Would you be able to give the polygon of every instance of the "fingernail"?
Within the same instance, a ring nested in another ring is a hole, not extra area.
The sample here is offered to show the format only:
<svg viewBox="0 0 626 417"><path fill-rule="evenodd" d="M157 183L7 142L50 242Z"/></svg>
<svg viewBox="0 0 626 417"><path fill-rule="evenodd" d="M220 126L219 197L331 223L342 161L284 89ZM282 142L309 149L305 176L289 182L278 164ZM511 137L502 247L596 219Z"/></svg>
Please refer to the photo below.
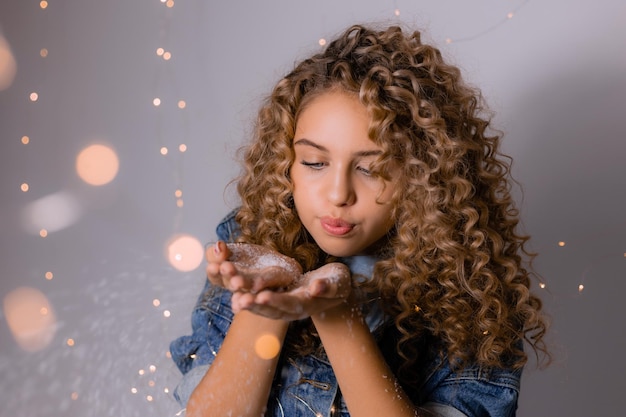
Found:
<svg viewBox="0 0 626 417"><path fill-rule="evenodd" d="M214 251L216 255L219 255L221 252L220 245L219 247L219 242L216 242L214 246Z"/></svg>

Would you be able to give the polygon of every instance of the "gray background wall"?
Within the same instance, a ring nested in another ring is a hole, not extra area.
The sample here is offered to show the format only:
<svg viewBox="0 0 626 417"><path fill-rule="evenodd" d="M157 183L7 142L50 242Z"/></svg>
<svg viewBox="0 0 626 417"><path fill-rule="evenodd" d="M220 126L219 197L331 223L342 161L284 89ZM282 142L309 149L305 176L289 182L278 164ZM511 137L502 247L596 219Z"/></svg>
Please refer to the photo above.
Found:
<svg viewBox="0 0 626 417"><path fill-rule="evenodd" d="M561 0L509 1L486 0L396 1L227 1L177 0L172 8L157 0L111 1L52 0L44 11L36 1L2 0L0 7L0 52L10 47L11 55L0 55L0 122L0 237L0 294L3 304L0 323L0 414L8 416L173 416L178 410L170 394L180 375L167 355L169 340L190 332L189 313L204 279L203 266L184 272L171 267L164 254L171 237L186 232L202 243L215 239L214 225L237 202L227 182L238 173L234 154L245 138L261 97L296 61L319 49L318 39L328 38L354 22L384 21L421 28L452 62L458 63L470 83L480 86L496 115L494 124L506 132L504 150L515 158L514 173L526 192L516 190L526 231L532 235L532 248L540 253L535 265L547 287L538 288L554 323L549 339L556 361L544 372L529 367L524 376L519 416L615 416L621 411L626 340L621 299L626 288L625 108L626 84L626 3L620 0L576 1ZM91 187L79 178L75 169L77 153L94 142L108 144L119 158L119 170L112 183ZM9 329L11 302L27 286L44 298L19 299L21 317L32 314L31 320ZM155 52L160 46L173 55L167 62ZM177 189L182 190L183 208L177 207ZM8 65L14 60L18 68L14 79ZM44 239L37 233L42 227L50 230ZM36 102L29 100L31 91L40 94ZM182 142L188 146L184 154L177 149ZM162 99L159 108L152 104L154 97ZM37 203L43 210L29 216Z"/></svg>

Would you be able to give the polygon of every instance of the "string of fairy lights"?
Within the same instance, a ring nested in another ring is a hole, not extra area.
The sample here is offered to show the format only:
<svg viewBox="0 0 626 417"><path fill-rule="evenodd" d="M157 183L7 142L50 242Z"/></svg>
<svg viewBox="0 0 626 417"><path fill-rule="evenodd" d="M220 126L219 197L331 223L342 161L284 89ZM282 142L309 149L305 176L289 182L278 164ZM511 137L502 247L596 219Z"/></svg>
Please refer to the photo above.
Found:
<svg viewBox="0 0 626 417"><path fill-rule="evenodd" d="M175 188L170 191L177 209L173 226L174 232L170 240L164 243L167 260L171 266L180 271L194 271L201 263L204 256L203 246L196 237L179 232L184 205L184 156L189 150L189 134L188 101L183 97L170 98L164 93L165 87L177 89L174 75L175 52L169 47L171 32L162 29L158 47L154 48L155 68L154 96L145 99L154 108L156 121L156 145L152 151L160 153L167 167L173 174L176 180ZM6 320L17 343L26 351L36 351L47 347L54 338L55 318L53 306L42 291L28 287L20 287L8 294L3 302ZM72 196L65 193L57 193L29 203L24 211L30 213L30 232L44 238L78 220L80 211ZM107 184L114 180L118 172L120 163L118 155L112 146L102 143L87 145L76 157L76 173L86 183L95 187ZM171 396L170 388L166 385L159 386L156 376L158 369L155 364L150 363L134 372L135 378L127 390L132 395L140 395L148 402L156 401L160 395ZM472 41L493 32L515 17L530 0L525 0L491 26L464 37L444 39L446 44ZM4 74L0 74L0 87L6 79L9 85L15 73L10 47L0 34L0 59L4 59ZM161 17L166 20L174 18L175 0L158 0L156 7L161 7ZM174 119L179 120L183 130L178 138L165 135L163 125ZM171 312L158 297L152 300L152 306L164 320L171 317ZM33 139L24 127L25 132L19 139L22 145L35 152L32 145ZM41 100L40 92L34 89L26 93L29 102L34 106ZM18 188L24 194L31 192L33 185L30 180L19 181ZM43 45L39 50L39 58L45 61L54 51ZM65 348L71 349L81 342L72 337L67 337L63 343ZM578 294L583 292L590 265L583 273L578 286ZM37 5L42 13L56 4L43 0ZM394 0L392 14L397 18L402 18L403 12ZM55 277L54 270L45 270L43 277L46 281L53 281ZM78 390L73 390L67 394L74 401L79 399L81 394ZM31 321L23 328L18 327L24 322L17 319L27 316ZM548 284L540 278L539 287L548 291ZM39 332L37 337L25 335L25 331L32 332L34 328ZM55 212L54 221L45 216L45 212ZM566 247L566 242L561 241L554 244L561 248ZM325 46L326 40L322 37L318 41L319 46ZM165 357L170 358L170 351L165 351ZM27 126L34 122L29 119Z"/></svg>

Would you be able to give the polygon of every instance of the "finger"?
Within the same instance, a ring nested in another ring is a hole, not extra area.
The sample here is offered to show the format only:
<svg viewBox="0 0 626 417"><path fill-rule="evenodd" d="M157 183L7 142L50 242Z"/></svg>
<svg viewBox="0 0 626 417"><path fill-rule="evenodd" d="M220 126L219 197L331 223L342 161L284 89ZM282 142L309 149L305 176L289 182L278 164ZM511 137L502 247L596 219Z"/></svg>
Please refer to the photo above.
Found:
<svg viewBox="0 0 626 417"><path fill-rule="evenodd" d="M256 296L250 293L239 292L235 292L231 298L231 305L234 312L237 312L242 310L246 310L258 315L273 319L285 319L290 320L286 316L285 312L272 306L257 302Z"/></svg>
<svg viewBox="0 0 626 417"><path fill-rule="evenodd" d="M206 267L206 274L207 278L211 284L219 286L224 287L228 284L228 281L224 279L220 271L220 264L216 263L209 263Z"/></svg>
<svg viewBox="0 0 626 417"><path fill-rule="evenodd" d="M219 274L224 276L229 277L236 275L238 275L238 271L237 269L233 263L228 261L224 261L219 264Z"/></svg>
<svg viewBox="0 0 626 417"><path fill-rule="evenodd" d="M209 263L213 262L220 263L228 259L231 253L227 246L225 242L221 241L217 241L214 245L210 245L210 246L206 248L205 253L206 258Z"/></svg>
<svg viewBox="0 0 626 417"><path fill-rule="evenodd" d="M283 317L287 317L291 320L298 318L302 318L306 317L304 305L309 297L304 291L296 291L298 290L287 293L279 293L271 291L263 291L255 296L255 305L260 309L270 309L275 310L281 313Z"/></svg>
<svg viewBox="0 0 626 417"><path fill-rule="evenodd" d="M323 266L316 270L306 273L309 279L308 290L310 295L315 297L334 298L346 298L349 294L351 290L351 278L349 270L345 265L338 263L331 263Z"/></svg>
<svg viewBox="0 0 626 417"><path fill-rule="evenodd" d="M234 292L231 297L231 307L233 310L233 312L236 312L247 309L254 303L254 297L251 293L238 292Z"/></svg>
<svg viewBox="0 0 626 417"><path fill-rule="evenodd" d="M313 297L332 297L333 291L334 293L332 286L326 281L322 279L313 280L309 283L308 288L308 293Z"/></svg>
<svg viewBox="0 0 626 417"><path fill-rule="evenodd" d="M250 291L254 283L252 279L237 269L236 265L228 260L219 264L219 273L226 288L232 291Z"/></svg>
<svg viewBox="0 0 626 417"><path fill-rule="evenodd" d="M220 264L211 262L207 264L206 269L207 276L211 278L212 277L214 278L219 276L220 274Z"/></svg>

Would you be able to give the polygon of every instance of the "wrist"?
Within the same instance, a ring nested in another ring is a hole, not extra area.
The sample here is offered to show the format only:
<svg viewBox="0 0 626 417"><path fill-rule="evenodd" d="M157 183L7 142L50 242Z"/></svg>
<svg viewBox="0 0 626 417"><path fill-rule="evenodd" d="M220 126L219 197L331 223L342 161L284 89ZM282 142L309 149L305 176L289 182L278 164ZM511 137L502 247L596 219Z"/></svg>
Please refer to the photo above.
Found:
<svg viewBox="0 0 626 417"><path fill-rule="evenodd" d="M348 320L362 320L362 313L359 305L348 300L343 302L318 313L311 315L313 321L325 322L340 321L344 322Z"/></svg>

